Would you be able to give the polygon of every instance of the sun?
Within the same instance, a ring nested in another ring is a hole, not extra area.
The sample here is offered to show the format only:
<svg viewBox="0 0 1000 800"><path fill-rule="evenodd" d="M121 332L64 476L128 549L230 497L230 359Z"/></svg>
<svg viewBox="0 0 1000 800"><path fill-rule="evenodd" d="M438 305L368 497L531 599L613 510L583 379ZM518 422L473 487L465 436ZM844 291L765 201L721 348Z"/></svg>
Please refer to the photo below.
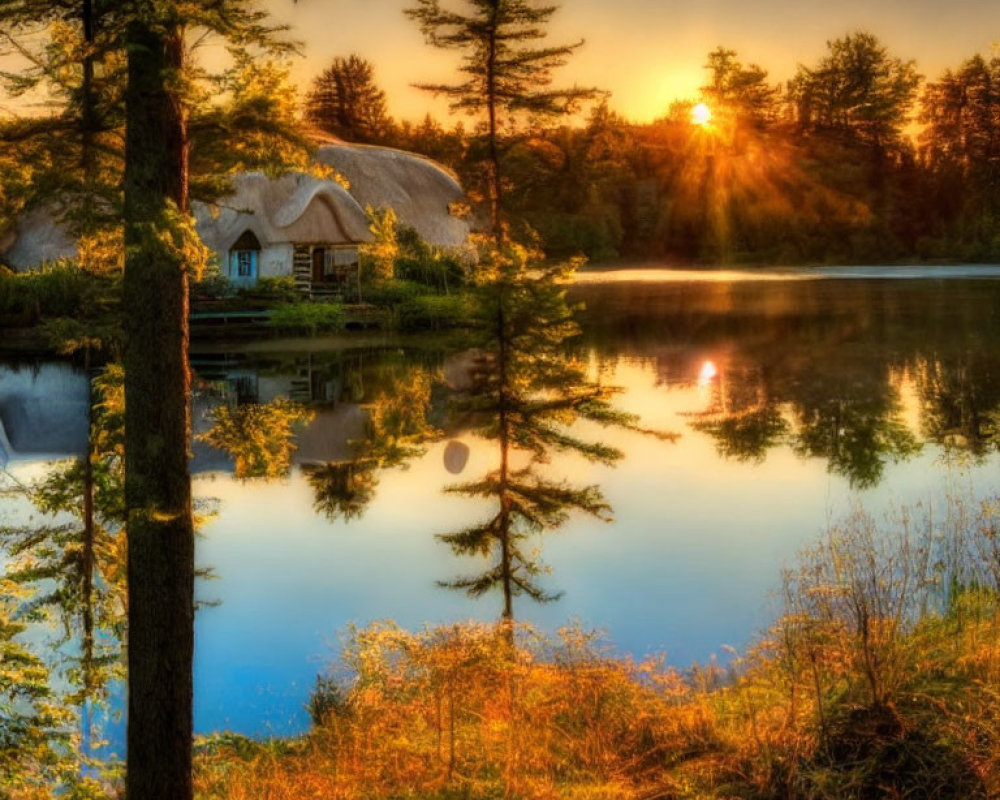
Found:
<svg viewBox="0 0 1000 800"><path fill-rule="evenodd" d="M707 125L712 119L712 113L710 108L704 103L700 103L691 108L691 121L693 125L703 126Z"/></svg>

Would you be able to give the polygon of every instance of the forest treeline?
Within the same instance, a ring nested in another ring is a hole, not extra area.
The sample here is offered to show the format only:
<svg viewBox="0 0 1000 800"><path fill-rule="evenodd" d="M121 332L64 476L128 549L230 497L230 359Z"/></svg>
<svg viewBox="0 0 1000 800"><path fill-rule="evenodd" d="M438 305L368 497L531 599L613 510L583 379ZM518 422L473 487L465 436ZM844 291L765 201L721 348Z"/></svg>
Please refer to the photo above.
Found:
<svg viewBox="0 0 1000 800"><path fill-rule="evenodd" d="M976 55L933 79L920 76L915 62L895 56L872 34L857 32L829 41L826 52L783 84L772 82L764 66L744 62L736 51L721 46L707 55L706 80L698 99L676 102L652 123L634 123L614 112L606 97L573 119L547 125L527 119L500 132L506 210L521 233L534 232L547 255L559 257L581 253L593 259L664 259L687 263L844 263L925 260L989 261L1000 256L998 116L1000 112L1000 59ZM372 64L356 55L336 58L314 81L304 100L304 116L319 129L350 141L395 146L425 154L454 169L473 198L485 196L482 165L487 144L482 127L458 117L451 128L429 115L420 124L393 121ZM703 101L713 115L705 126L693 123L690 109Z"/></svg>

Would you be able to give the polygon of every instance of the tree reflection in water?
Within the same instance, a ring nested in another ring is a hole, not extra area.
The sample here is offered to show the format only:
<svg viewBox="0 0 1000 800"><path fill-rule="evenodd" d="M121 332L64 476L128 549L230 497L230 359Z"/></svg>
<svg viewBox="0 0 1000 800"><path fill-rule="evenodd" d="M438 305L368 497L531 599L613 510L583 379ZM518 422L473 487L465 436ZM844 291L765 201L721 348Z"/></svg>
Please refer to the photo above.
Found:
<svg viewBox="0 0 1000 800"><path fill-rule="evenodd" d="M568 341L580 334L564 287L576 267L572 264L549 265L536 260L534 254L514 245L487 255L479 266L478 350L468 391L456 401L458 410L466 415L478 435L497 444L498 466L478 480L451 486L447 492L487 501L493 509L484 520L456 532L439 535L456 555L482 557L490 562L483 571L440 584L478 597L499 588L503 599L501 619L507 623L514 619L513 599L523 594L540 603L555 600L561 595L548 592L539 580L547 569L531 547L534 537L562 526L574 511L609 521L611 511L598 486L572 486L546 469L554 452L574 453L596 463L613 464L624 455L618 448L579 437L572 425L579 420L638 430L635 417L612 408L611 399L621 390L588 379L584 365L568 351Z"/></svg>
<svg viewBox="0 0 1000 800"><path fill-rule="evenodd" d="M15 785L16 763L24 756L33 764L32 771L45 764L51 786L60 780L83 791L91 778L75 772L74 763L89 761L91 752L102 740L101 731L92 723L95 713L106 706L115 683L124 677L123 651L126 607L126 551L124 525L123 425L124 403L123 374L119 365L111 364L94 381L87 451L80 459L55 465L36 485L15 484L7 492L27 500L39 514L24 523L0 527L0 542L8 558L0 584L0 733L0 775L0 784ZM45 656L38 655L16 638L32 631L26 642L45 637Z"/></svg>
<svg viewBox="0 0 1000 800"><path fill-rule="evenodd" d="M712 437L721 457L758 464L775 448L788 447L802 458L823 458L832 474L844 477L852 489L872 489L883 480L887 464L914 458L926 442L941 446L949 457L957 455L978 461L1000 447L996 434L1000 394L1000 362L994 350L983 343L1000 339L1000 321L994 312L997 288L981 281L951 281L947 305L933 282L809 280L639 284L618 287L582 286L573 291L587 303L585 344L608 369L625 357L650 359L664 382L677 384L697 372L704 358L714 359L710 396L704 407L683 413L694 430Z"/></svg>
<svg viewBox="0 0 1000 800"><path fill-rule="evenodd" d="M427 370L414 366L393 377L366 407L365 436L349 443L354 453L351 459L304 465L303 470L314 492L314 508L332 521L341 518L346 521L358 518L373 499L378 484L377 471L403 465L424 453L423 444L437 437L439 432L427 422L431 401L431 377Z"/></svg>

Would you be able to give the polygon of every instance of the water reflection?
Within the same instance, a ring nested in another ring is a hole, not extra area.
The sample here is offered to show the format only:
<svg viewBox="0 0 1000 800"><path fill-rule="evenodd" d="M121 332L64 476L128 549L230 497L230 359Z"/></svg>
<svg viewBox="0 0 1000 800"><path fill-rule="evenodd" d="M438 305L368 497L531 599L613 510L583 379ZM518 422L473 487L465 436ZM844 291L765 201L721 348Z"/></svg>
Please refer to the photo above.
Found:
<svg viewBox="0 0 1000 800"><path fill-rule="evenodd" d="M544 428L534 453L550 499L555 485L601 486L619 518L613 527L578 514L565 523L572 536L545 541L546 559L558 572L551 584L568 594L561 605L517 607L518 615L553 628L573 615L606 628L623 647L638 652L665 646L676 664L705 657L720 644L744 642L758 623L761 598L777 577L780 564L821 525L829 507L857 488L870 500L920 498L950 478L941 458L993 468L1000 399L1000 282L915 283L772 281L765 284L584 285L572 293L587 304L580 338L556 341L546 391L588 399L584 385L624 385L622 404L656 426L684 433L678 445L668 447L629 431L606 431L583 420ZM196 357L195 430L207 435L221 414L294 402L312 417L277 437L287 446L275 483L237 481L239 450L214 448L206 438L193 443L197 494L220 499L220 512L199 543L199 565L214 567L221 578L207 589L223 605L198 612L197 729L271 733L299 730L307 722L303 707L328 635L346 622L392 616L410 628L431 621L494 616L494 607L435 589L435 579L452 574L474 577L499 567L495 538L476 554L453 559L432 534L485 526L498 514L498 478L496 344L455 350L438 343L397 342L377 347L305 352L290 344L285 352L202 353ZM86 377L66 366L0 367L0 419L8 469L25 483L43 459L87 453ZM616 471L552 447L555 434L609 443L627 455ZM512 503L539 488L526 472L507 483ZM458 476L483 497L441 493ZM538 408L508 406L533 424L548 425ZM4 522L26 515L4 496L0 508ZM538 349L525 346L520 357L533 363L517 379L527 381ZM528 524L524 561L537 558ZM274 426L264 423L243 428L274 435ZM524 571L547 594L549 579ZM518 422L517 429L530 439L539 429ZM512 474L524 469L530 459L511 461Z"/></svg>
<svg viewBox="0 0 1000 800"><path fill-rule="evenodd" d="M123 463L124 421L123 371L112 364L95 377L89 403L88 373L45 368L34 371L30 385L51 388L51 380L76 388L83 382L85 439L83 453L76 459L56 463L38 481L9 480L7 490L0 489L0 507L11 500L27 503L35 511L21 521L0 514L0 542L5 556L0 585L4 623L0 628L0 683L10 697L39 695L61 710L56 721L50 710L36 709L32 726L48 730L49 743L66 757L74 749L58 749L75 725L83 726L78 746L84 759L102 736L91 715L105 705L124 671L122 662L126 606L125 496ZM38 409L22 383L16 409L26 409L28 413L5 416L5 427L15 430L14 441L23 435L22 422L38 419ZM43 440L45 447L71 452L80 445L65 433L75 429L76 421L62 426L61 435ZM18 635L46 638L45 652L31 653L13 639ZM65 399L56 397L49 410L63 408ZM0 385L7 387L19 384L8 376ZM38 441L29 443L31 449L43 446ZM11 409L10 399L0 407Z"/></svg>
<svg viewBox="0 0 1000 800"><path fill-rule="evenodd" d="M994 312L1000 297L995 281L953 281L943 283L926 281L814 281L616 285L587 284L576 288L576 295L586 303L586 346L593 348L602 364L637 358L648 360L664 385L682 385L692 377L709 390L703 406L684 410L692 429L713 438L722 457L758 464L775 448L788 447L803 458L823 458L831 473L845 477L855 489L875 488L884 477L886 465L915 457L926 442L979 459L997 449L996 424L1000 397L997 349L985 344L1000 339L1000 320Z"/></svg>
<svg viewBox="0 0 1000 800"><path fill-rule="evenodd" d="M479 557L478 571L439 584L477 598L497 589L503 597L501 618L506 625L514 620L514 598L524 595L537 602L549 602L562 596L547 590L540 577L548 570L538 554L537 537L564 526L574 512L609 522L611 509L597 484L575 485L550 466L554 453L571 453L598 464L611 465L623 457L623 452L598 438L582 438L574 424L584 420L606 428L636 429L636 418L613 408L611 399L622 390L588 378L583 363L573 358L566 345L580 333L561 282L568 274L566 267L529 263L526 254L513 247L479 266L483 277L478 288L478 348L470 362L468 386L456 399L456 407L467 416L477 436L496 444L496 464L482 478L448 487L447 492L481 501L489 508L478 520L456 531L438 535L457 556Z"/></svg>

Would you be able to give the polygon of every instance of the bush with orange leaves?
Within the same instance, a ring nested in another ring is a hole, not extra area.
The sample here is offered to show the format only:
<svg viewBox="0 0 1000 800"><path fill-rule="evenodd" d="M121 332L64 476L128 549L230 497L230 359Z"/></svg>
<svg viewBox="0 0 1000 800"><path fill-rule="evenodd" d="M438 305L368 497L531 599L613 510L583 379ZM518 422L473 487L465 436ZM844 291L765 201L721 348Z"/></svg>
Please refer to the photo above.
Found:
<svg viewBox="0 0 1000 800"><path fill-rule="evenodd" d="M320 679L313 701L314 730L296 743L259 744L244 740L217 740L202 747L198 776L199 796L232 800L443 800L505 798L524 800L865 800L877 797L980 800L1000 797L1000 566L1000 501L948 507L944 516L908 511L883 521L858 511L840 521L784 575L784 612L766 636L724 670L713 662L679 674L656 659L639 662L612 655L595 636L571 627L548 639L526 626L466 624L407 632L389 622L347 631L338 668Z"/></svg>
<svg viewBox="0 0 1000 800"><path fill-rule="evenodd" d="M235 755L232 745L217 747L203 759L200 788L205 795L233 798L491 797L548 798L571 796L621 798L638 797L651 787L664 785L666 770L678 753L690 752L692 742L711 737L708 709L692 703L684 678L655 658L639 662L611 656L593 634L569 627L550 640L523 624L513 628L472 623L408 632L389 622L348 630L338 674L319 683L321 696L312 698L316 727L296 751L268 758L259 747L240 770L222 769Z"/></svg>

